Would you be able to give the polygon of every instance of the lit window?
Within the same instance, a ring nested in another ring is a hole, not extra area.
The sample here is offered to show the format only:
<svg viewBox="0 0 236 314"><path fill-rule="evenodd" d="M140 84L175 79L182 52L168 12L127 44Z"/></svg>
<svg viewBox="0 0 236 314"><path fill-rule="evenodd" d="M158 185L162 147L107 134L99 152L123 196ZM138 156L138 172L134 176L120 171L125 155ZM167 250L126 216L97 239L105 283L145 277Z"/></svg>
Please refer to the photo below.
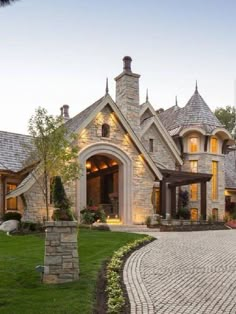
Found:
<svg viewBox="0 0 236 314"><path fill-rule="evenodd" d="M149 152L154 152L154 139L149 139Z"/></svg>
<svg viewBox="0 0 236 314"><path fill-rule="evenodd" d="M190 212L191 214L191 220L196 221L198 220L198 209L196 208L191 208Z"/></svg>
<svg viewBox="0 0 236 314"><path fill-rule="evenodd" d="M110 137L110 126L107 124L103 124L102 127L102 137L108 137L106 138Z"/></svg>
<svg viewBox="0 0 236 314"><path fill-rule="evenodd" d="M212 161L212 180L211 178L212 186L212 200L217 200L218 198L218 162L216 161Z"/></svg>
<svg viewBox="0 0 236 314"><path fill-rule="evenodd" d="M218 151L218 142L217 138L213 137L212 139L211 137L210 148L212 153L217 153Z"/></svg>
<svg viewBox="0 0 236 314"><path fill-rule="evenodd" d="M198 145L199 145L198 141L199 141L198 137L190 137L189 140L189 151L192 152L197 152L199 150Z"/></svg>
<svg viewBox="0 0 236 314"><path fill-rule="evenodd" d="M7 210L17 210L17 199L18 198L14 197L7 200ZM12 184L8 183L7 186L7 193L8 193L14 190L17 186L16 184Z"/></svg>
<svg viewBox="0 0 236 314"><path fill-rule="evenodd" d="M190 199L194 201L196 201L198 198L198 184L194 183L196 184L191 184L190 187ZM198 161L190 161L190 171L194 173L197 173L198 163Z"/></svg>
<svg viewBox="0 0 236 314"><path fill-rule="evenodd" d="M212 217L214 221L218 221L218 208L213 208L212 211Z"/></svg>

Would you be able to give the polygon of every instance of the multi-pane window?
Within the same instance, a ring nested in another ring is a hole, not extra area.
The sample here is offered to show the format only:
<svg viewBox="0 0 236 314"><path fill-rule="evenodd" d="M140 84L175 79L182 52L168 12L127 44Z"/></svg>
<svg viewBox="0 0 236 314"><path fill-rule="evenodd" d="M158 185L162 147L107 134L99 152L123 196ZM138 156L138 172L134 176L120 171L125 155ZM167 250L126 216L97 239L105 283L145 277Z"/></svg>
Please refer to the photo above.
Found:
<svg viewBox="0 0 236 314"><path fill-rule="evenodd" d="M196 201L198 198L198 184L195 183L190 185L190 199L194 201ZM197 171L198 165L198 161L190 161L190 168L191 172L192 172L196 173Z"/></svg>
<svg viewBox="0 0 236 314"><path fill-rule="evenodd" d="M199 138L195 136L195 137L193 136L191 137L189 137L189 152L195 152L199 151Z"/></svg>
<svg viewBox="0 0 236 314"><path fill-rule="evenodd" d="M17 199L18 198L14 197L7 200L7 210L17 210ZM16 188L16 184L7 183L7 193L8 193L15 189Z"/></svg>
<svg viewBox="0 0 236 314"><path fill-rule="evenodd" d="M218 198L218 162L216 161L212 161L212 180L211 178L212 186L212 200L217 200Z"/></svg>
<svg viewBox="0 0 236 314"><path fill-rule="evenodd" d="M217 153L218 151L218 142L217 138L213 137L212 136L210 143L210 151L213 153Z"/></svg>

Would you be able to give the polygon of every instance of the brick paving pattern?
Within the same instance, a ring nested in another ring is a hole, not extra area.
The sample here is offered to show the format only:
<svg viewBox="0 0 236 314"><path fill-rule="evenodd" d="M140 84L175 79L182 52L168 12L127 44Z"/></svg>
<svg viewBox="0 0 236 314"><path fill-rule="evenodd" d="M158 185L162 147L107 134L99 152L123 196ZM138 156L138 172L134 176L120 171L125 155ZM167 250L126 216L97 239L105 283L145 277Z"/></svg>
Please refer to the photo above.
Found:
<svg viewBox="0 0 236 314"><path fill-rule="evenodd" d="M131 305L131 314L141 313L145 314L149 313L188 314L236 314L236 230L224 230L222 231L184 232L158 233L152 234L158 239L135 252L128 259L124 268L124 280L128 293Z"/></svg>

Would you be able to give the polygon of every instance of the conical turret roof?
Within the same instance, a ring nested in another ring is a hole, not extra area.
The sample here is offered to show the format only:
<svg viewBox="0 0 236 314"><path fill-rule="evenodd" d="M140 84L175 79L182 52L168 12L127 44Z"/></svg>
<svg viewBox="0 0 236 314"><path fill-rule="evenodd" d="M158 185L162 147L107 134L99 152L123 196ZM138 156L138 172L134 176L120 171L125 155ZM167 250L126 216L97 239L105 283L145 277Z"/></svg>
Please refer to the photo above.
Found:
<svg viewBox="0 0 236 314"><path fill-rule="evenodd" d="M196 127L203 128L207 133L211 133L214 129L219 128L225 128L221 123L216 117L206 103L198 91L197 84L194 94L183 108L181 108L175 112L174 116L170 117L170 113L163 112L160 117L161 120L165 120L165 125L168 130L172 135L176 135L182 130L187 127ZM166 114L169 117L166 121Z"/></svg>

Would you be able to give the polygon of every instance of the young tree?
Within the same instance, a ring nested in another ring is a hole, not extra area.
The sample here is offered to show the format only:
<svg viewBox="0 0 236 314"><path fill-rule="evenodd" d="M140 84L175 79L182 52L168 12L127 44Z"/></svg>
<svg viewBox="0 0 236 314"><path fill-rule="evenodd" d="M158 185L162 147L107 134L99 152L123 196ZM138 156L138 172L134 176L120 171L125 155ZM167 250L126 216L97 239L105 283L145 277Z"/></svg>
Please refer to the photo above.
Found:
<svg viewBox="0 0 236 314"><path fill-rule="evenodd" d="M236 140L236 108L233 106L226 106L225 108L221 107L216 109L214 113L219 120L232 135Z"/></svg>
<svg viewBox="0 0 236 314"><path fill-rule="evenodd" d="M75 142L77 136L68 132L65 125L62 117L54 117L48 114L46 109L39 107L29 121L28 131L32 138L34 149L31 154L31 163L38 161L42 176L42 183L38 181L44 196L47 216L47 220L49 217L49 179L55 176L60 176L65 184L68 181L79 179L81 167L78 161L78 149Z"/></svg>

